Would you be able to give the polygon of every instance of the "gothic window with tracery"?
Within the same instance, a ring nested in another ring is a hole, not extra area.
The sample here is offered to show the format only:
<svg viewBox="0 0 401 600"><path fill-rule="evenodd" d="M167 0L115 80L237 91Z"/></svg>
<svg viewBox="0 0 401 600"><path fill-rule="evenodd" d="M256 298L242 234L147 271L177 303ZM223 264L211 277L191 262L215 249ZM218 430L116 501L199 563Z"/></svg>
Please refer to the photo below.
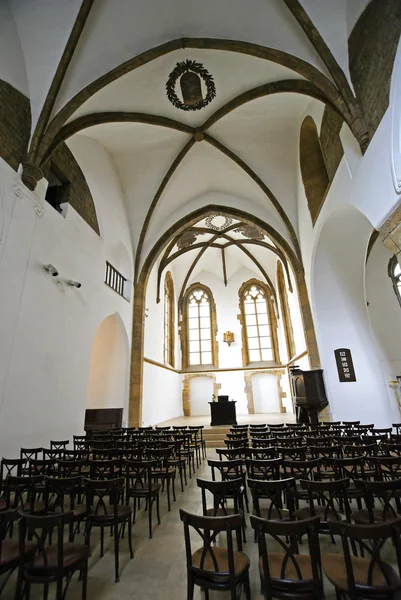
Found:
<svg viewBox="0 0 401 600"><path fill-rule="evenodd" d="M215 344L215 334L217 330L215 308L213 298L210 290L205 286L195 285L190 288L185 295L184 300L185 337L183 350L183 362L184 366L191 367L210 365L216 365L217 358Z"/></svg>

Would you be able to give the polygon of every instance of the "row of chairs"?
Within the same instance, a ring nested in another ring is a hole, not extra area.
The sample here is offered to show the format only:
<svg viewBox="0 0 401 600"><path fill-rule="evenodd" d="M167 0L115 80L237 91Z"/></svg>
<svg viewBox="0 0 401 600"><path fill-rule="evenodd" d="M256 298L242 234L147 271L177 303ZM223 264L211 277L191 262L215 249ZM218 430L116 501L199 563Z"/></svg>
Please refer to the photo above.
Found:
<svg viewBox="0 0 401 600"><path fill-rule="evenodd" d="M21 449L21 457L17 459L3 459L1 463L0 538L0 573L11 573L18 567L17 598L21 597L22 586L29 592L30 583L45 583L45 598L50 581L57 581L57 600L63 598L63 581L67 576L67 584L72 573L78 569L83 580L82 597L86 598L87 561L90 555L91 530L95 527L100 528L100 556L104 554L104 532L109 528L114 539L115 579L119 581L119 544L126 530L131 558L133 558L132 537L132 526L142 502L148 513L149 538L153 532L153 507L156 506L157 520L160 524L160 495L167 487L167 503L170 511L170 486L175 500L175 480L177 471L181 476L181 486L183 491L182 468L187 482L185 467L189 465L190 478L199 462L204 456L201 444L193 444L198 438L196 432L164 431L154 434L149 430L137 440L124 440L130 443L122 448L120 439L115 438L110 448L110 432L80 449L68 450L68 441L52 441L49 449L55 453L51 458L43 458L43 449ZM74 538L83 528L84 544L78 544ZM20 541L16 543L14 528L17 521ZM68 528L68 541L64 540L64 528ZM56 532L56 540L52 539L52 531Z"/></svg>

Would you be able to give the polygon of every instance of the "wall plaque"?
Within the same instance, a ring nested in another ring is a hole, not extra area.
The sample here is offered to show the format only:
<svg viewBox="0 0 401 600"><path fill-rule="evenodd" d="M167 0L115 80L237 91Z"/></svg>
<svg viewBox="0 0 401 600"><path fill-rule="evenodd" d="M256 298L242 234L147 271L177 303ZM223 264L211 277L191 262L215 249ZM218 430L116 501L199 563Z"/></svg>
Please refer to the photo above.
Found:
<svg viewBox="0 0 401 600"><path fill-rule="evenodd" d="M353 362L350 350L345 348L339 348L334 351L335 356L336 360L339 378L339 382L356 382L356 377L354 369Z"/></svg>

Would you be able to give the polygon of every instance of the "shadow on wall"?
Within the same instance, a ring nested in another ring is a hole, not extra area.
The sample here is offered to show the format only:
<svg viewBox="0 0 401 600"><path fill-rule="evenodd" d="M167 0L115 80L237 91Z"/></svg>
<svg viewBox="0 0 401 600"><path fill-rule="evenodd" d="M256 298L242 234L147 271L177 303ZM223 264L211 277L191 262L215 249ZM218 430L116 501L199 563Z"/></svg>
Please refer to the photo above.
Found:
<svg viewBox="0 0 401 600"><path fill-rule="evenodd" d="M91 353L88 388L87 393L87 408L122 408L126 406L129 380L129 346L127 334L118 312L104 319L96 331Z"/></svg>

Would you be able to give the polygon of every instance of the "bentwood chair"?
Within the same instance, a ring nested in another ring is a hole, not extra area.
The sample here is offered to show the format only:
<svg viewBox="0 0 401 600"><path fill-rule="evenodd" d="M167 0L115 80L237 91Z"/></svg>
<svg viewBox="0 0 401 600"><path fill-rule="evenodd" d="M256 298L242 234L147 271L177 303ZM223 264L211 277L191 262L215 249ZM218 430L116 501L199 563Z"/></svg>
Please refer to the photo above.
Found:
<svg viewBox="0 0 401 600"><path fill-rule="evenodd" d="M152 539L152 522L153 504L156 500L156 508L158 523L160 525L159 499L161 484L152 482L152 471L157 465L157 461L125 461L126 477L126 498L127 504L132 497L134 503L133 510L133 521L135 524L136 511L140 504L141 499L145 501L148 513L149 529L149 538Z"/></svg>
<svg viewBox="0 0 401 600"><path fill-rule="evenodd" d="M254 516L250 516L251 524L255 531L259 549L259 566L261 585L265 600L271 600L272 598L306 600L320 600L324 598L322 571L318 532L319 532L319 517L315 517L301 521L270 521ZM308 549L306 553L299 553L299 543L303 535L308 537ZM267 541L267 537L272 542L271 549ZM277 552L277 546L282 548L283 552Z"/></svg>
<svg viewBox="0 0 401 600"><path fill-rule="evenodd" d="M239 513L244 514L243 506L244 490L243 480L241 476L240 478L223 481L210 481L197 478L197 486L201 489L203 516L225 516ZM208 508L207 503L207 491L213 496L213 508ZM246 542L245 527L245 519L243 515L242 528L244 542ZM228 501L232 501L234 506L228 506Z"/></svg>
<svg viewBox="0 0 401 600"><path fill-rule="evenodd" d="M2 579L0 586L0 597L4 589L12 574L18 566L20 561L20 557L18 541L10 538L13 525L20 517L18 512L13 510L5 510L0 512L0 575ZM25 549L26 554L22 557L26 560L35 552L36 546L36 542L27 542Z"/></svg>
<svg viewBox="0 0 401 600"><path fill-rule="evenodd" d="M348 598L352 600L359 600L368 598L372 600L394 600L399 598L401 587L401 520L393 521L378 524L358 525L342 522L329 522L330 533L341 537L343 553L329 553L322 556L323 569L328 579L335 588L337 599ZM393 558L390 565L382 554L389 552L389 545L391 545ZM355 556L357 547L359 547L360 556Z"/></svg>
<svg viewBox="0 0 401 600"><path fill-rule="evenodd" d="M187 571L187 599L192 600L194 596L194 586L197 585L205 591L205 600L209 600L209 590L229 590L231 600L239 600L241 592L240 587L243 584L246 600L250 600L251 596L250 592L249 573L250 561L247 555L242 552L242 544L240 531L242 523L242 516L238 514L228 516L208 517L191 514L180 508L180 518L184 525ZM192 548L193 538L190 533L196 533L200 536L203 545L194 552ZM225 533L227 537L227 547L216 543L217 536ZM238 551L234 551L233 542L233 535L235 531Z"/></svg>
<svg viewBox="0 0 401 600"><path fill-rule="evenodd" d="M56 600L64 600L69 581L74 572L79 571L82 575L82 600L86 599L88 560L91 554L90 546L83 544L64 542L64 526L69 524L74 518L73 513L57 514L42 516L37 516L21 513L22 517L19 522L19 551L20 557L17 583L16 598L21 599L24 584L28 599L31 584L41 584L45 586L45 599L48 595L48 588L51 583L57 583ZM47 541L49 536L57 530L57 540L49 546ZM32 546L31 537L36 546L34 553L30 552ZM63 579L67 579L67 586L63 589Z"/></svg>
<svg viewBox="0 0 401 600"><path fill-rule="evenodd" d="M132 510L130 506L122 504L124 489L124 478L101 480L84 480L84 484L86 489L86 530L85 535L87 544L90 544L91 527L100 527L101 539L100 556L104 556L104 531L105 527L112 527L114 536L115 572L115 581L119 582L119 545L121 536L125 525L128 524L128 540L131 560L134 556L132 546Z"/></svg>

